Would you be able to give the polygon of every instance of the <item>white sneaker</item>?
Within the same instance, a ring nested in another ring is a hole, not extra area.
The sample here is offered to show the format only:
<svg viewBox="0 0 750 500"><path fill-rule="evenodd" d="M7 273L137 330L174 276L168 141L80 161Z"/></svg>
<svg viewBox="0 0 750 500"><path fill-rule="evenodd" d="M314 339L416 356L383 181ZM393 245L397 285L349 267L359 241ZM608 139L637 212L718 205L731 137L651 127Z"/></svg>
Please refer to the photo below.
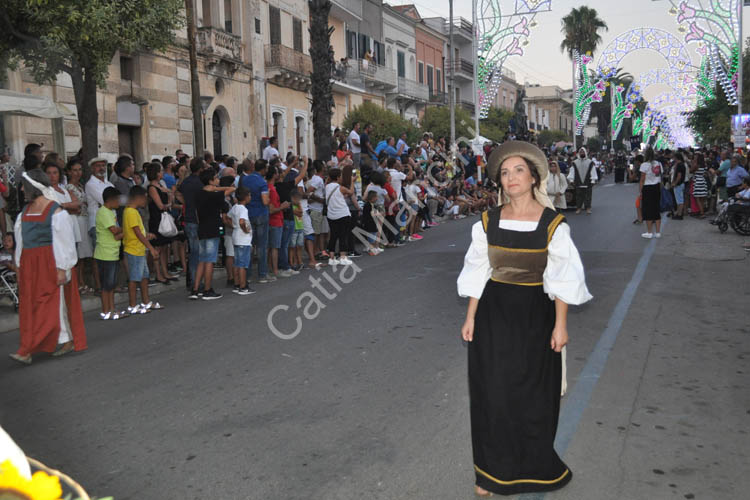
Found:
<svg viewBox="0 0 750 500"><path fill-rule="evenodd" d="M654 234L654 237L657 238L661 238L661 233L658 233L658 232Z"/></svg>
<svg viewBox="0 0 750 500"><path fill-rule="evenodd" d="M330 258L328 261L328 265L331 266L335 266L340 264L340 262L338 259L334 258Z"/></svg>
<svg viewBox="0 0 750 500"><path fill-rule="evenodd" d="M353 261L348 258L349 257L344 257L339 260L339 264L347 266L353 264Z"/></svg>
<svg viewBox="0 0 750 500"><path fill-rule="evenodd" d="M642 237L646 239L651 239L653 238L653 234L651 233L642 233L641 236Z"/></svg>
<svg viewBox="0 0 750 500"><path fill-rule="evenodd" d="M294 274L290 271L292 270L282 270L277 274L281 277L287 278L292 276Z"/></svg>

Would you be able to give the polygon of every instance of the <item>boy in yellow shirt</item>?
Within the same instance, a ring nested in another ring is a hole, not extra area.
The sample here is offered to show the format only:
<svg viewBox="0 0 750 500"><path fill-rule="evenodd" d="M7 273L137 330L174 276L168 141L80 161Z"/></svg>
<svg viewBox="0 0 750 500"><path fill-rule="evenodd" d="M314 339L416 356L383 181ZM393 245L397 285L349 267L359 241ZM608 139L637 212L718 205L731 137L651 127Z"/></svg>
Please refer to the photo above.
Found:
<svg viewBox="0 0 750 500"><path fill-rule="evenodd" d="M154 239L154 235L145 231L138 209L147 206L147 192L142 186L137 185L130 188L128 202L123 213L123 249L127 260L129 279L128 283L129 301L128 313L133 314L144 314L157 309L164 309L159 303L150 301L148 291L149 272L145 253L147 249L154 258L158 258L158 250L152 246L149 240ZM137 303L137 285L140 284L142 303Z"/></svg>

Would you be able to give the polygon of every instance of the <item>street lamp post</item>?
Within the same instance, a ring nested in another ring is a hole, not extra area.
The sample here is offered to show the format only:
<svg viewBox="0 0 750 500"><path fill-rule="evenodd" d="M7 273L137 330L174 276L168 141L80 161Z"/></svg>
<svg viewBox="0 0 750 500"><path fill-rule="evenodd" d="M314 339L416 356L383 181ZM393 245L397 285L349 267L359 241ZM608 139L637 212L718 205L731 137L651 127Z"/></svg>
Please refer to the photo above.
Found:
<svg viewBox="0 0 750 500"><path fill-rule="evenodd" d="M202 117L203 131L203 142L204 148L207 148L206 139L206 114L213 100L213 96L200 96L200 101Z"/></svg>

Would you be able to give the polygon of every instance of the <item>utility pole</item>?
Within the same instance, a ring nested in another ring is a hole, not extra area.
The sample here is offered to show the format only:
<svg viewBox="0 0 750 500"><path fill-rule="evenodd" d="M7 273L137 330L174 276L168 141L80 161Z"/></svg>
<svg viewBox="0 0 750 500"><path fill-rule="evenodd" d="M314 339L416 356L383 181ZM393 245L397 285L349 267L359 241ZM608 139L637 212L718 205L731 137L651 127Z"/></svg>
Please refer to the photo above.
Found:
<svg viewBox="0 0 750 500"><path fill-rule="evenodd" d="M185 0L189 55L191 82L191 95L194 151L193 157L202 157L204 150L204 129L202 119L203 115L201 105L196 43L196 29L193 0Z"/></svg>
<svg viewBox="0 0 750 500"><path fill-rule="evenodd" d="M449 66L449 95L450 117L450 144L451 152L453 152L455 148L456 135L455 130L455 101L454 76L455 66L453 40L453 0L449 0Z"/></svg>
<svg viewBox="0 0 750 500"><path fill-rule="evenodd" d="M478 141L478 137L480 136L479 121L479 112L478 77L478 68L479 64L478 51L478 31L477 0L472 0L472 26L473 32L472 41L474 56L474 80L473 84L474 94L475 123L474 127L475 131L475 142ZM477 179L480 183L482 180L482 170L480 165L477 165Z"/></svg>
<svg viewBox="0 0 750 500"><path fill-rule="evenodd" d="M743 29L743 8L746 0L740 0L738 3L738 20L739 36L738 40L739 44L739 54L738 77L737 84L738 104L737 111L738 115L741 115L743 111L742 107L743 85L744 48Z"/></svg>
<svg viewBox="0 0 750 500"><path fill-rule="evenodd" d="M577 151L577 134L576 115L575 111L577 99L577 86L576 63L576 52L573 52L572 62L573 60L572 79L573 83L572 84L573 91L572 92L572 96L573 124L573 152Z"/></svg>

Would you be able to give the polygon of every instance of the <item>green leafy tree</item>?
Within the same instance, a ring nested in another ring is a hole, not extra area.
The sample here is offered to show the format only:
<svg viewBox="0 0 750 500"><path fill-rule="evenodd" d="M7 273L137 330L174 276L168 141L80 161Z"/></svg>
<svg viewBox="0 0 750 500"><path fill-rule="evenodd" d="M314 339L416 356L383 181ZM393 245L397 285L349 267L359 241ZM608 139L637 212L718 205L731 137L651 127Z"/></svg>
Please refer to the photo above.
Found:
<svg viewBox="0 0 750 500"><path fill-rule="evenodd" d="M118 49L128 53L163 50L173 43L175 30L183 25L184 19L180 12L184 0L5 0L0 11L0 52L13 69L21 61L39 84L53 82L59 73L67 73L71 77L80 127L84 158L88 159L98 154L98 118L96 89L105 87L109 65Z"/></svg>
<svg viewBox="0 0 750 500"><path fill-rule="evenodd" d="M489 109L487 118L480 120L480 135L485 137L495 142L502 142L509 128L509 124L514 115L513 112L494 107Z"/></svg>
<svg viewBox="0 0 750 500"><path fill-rule="evenodd" d="M537 144L541 147L547 147L560 141L565 141L567 142L572 141L572 136L568 133L564 131L560 130L545 130L538 133L537 138Z"/></svg>
<svg viewBox="0 0 750 500"><path fill-rule="evenodd" d="M426 109L421 121L421 128L426 132L431 132L435 137L444 136L450 139L450 110L448 106L433 106ZM462 108L457 106L455 112L456 136L457 140L462 137L470 139L475 136L474 126L474 121L469 112Z"/></svg>
<svg viewBox="0 0 750 500"><path fill-rule="evenodd" d="M365 102L353 109L346 117L343 124L344 129L351 130L354 122L360 122L362 129L369 123L373 125L373 133L371 139L374 146L378 142L390 136L398 138L402 132L407 132L407 142L413 145L418 141L421 135L420 130L413 124L396 113L381 107L371 102Z"/></svg>
<svg viewBox="0 0 750 500"><path fill-rule="evenodd" d="M602 146L604 142L601 137L596 136L590 137L587 141L586 146L590 154L601 152Z"/></svg>

